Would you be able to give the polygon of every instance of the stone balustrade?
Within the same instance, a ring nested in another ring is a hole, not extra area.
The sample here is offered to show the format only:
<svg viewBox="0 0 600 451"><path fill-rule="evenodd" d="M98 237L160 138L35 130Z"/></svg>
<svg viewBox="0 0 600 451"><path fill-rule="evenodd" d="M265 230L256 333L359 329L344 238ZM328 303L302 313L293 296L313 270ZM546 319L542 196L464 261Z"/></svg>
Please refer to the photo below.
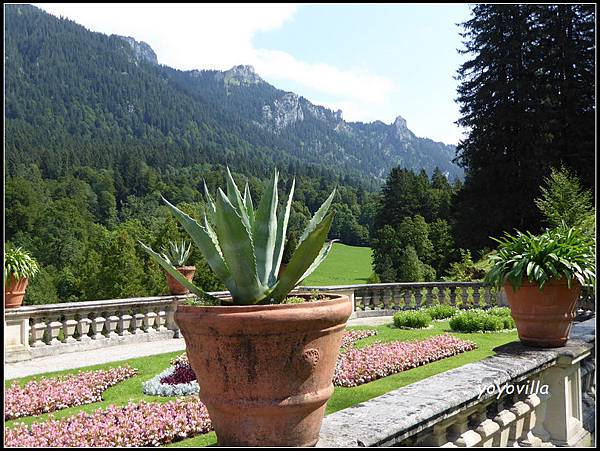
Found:
<svg viewBox="0 0 600 451"><path fill-rule="evenodd" d="M309 286L299 287L304 291L315 290L347 294L353 302L354 312L351 318L356 318L372 316L392 315L396 310L413 309L430 306L434 304L444 304L456 306L462 308L487 308L495 306L509 306L503 289L498 291L493 287L480 282L424 282L420 283L391 283L325 286ZM593 287L587 286L582 289L578 304L578 315L582 320L595 314L595 298Z"/></svg>
<svg viewBox="0 0 600 451"><path fill-rule="evenodd" d="M574 325L570 340L565 347L554 349L535 349L516 342L499 347L495 356L439 374L330 415L324 418L318 447L397 446L480 447L549 446L590 446L594 432L595 378L594 346L595 340L595 325L592 319Z"/></svg>
<svg viewBox="0 0 600 451"><path fill-rule="evenodd" d="M87 350L128 343L153 341L180 337L180 332L174 320L174 314L178 304L193 295L167 296L66 303L31 306L25 306L5 311L5 362L12 362L44 356Z"/></svg>
<svg viewBox="0 0 600 451"><path fill-rule="evenodd" d="M5 310L5 362L14 362L44 356L91 349L127 343L167 339L180 337L179 330L174 320L174 314L178 303L193 295L175 296L165 296L27 306ZM310 287L298 287L298 291L318 290L322 292L346 293L354 304L354 312L350 318L389 315L400 309L413 309L439 303L458 306L462 308L487 307L506 304L505 294L479 282L430 282L426 283L397 283ZM580 300L579 311L584 317L593 315L595 299L592 291L584 289ZM211 293L218 296L227 296L227 292Z"/></svg>

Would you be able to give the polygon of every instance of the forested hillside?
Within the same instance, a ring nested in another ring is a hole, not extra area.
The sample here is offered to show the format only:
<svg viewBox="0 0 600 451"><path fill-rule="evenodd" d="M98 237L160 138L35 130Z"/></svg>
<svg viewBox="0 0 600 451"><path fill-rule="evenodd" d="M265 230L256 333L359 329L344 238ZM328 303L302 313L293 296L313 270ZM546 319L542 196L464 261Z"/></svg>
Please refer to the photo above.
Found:
<svg viewBox="0 0 600 451"><path fill-rule="evenodd" d="M159 170L169 165L177 167L200 163L218 163L265 177L274 164L291 173L312 175L316 172L340 178L344 183L361 184L371 188L383 180L391 168L399 164L414 170L425 169L430 175L437 165L451 177L460 177L463 171L452 163L454 147L415 137L400 117L390 126L377 121L372 124L350 123L343 121L341 114L312 104L304 98L277 89L264 81L248 66L238 66L228 71L179 71L156 64L156 56L148 47L129 38L93 33L72 21L56 18L32 6L10 4L6 9L6 154L9 173L15 173L20 163L36 162L46 178L64 175L74 166L115 167L126 153Z"/></svg>

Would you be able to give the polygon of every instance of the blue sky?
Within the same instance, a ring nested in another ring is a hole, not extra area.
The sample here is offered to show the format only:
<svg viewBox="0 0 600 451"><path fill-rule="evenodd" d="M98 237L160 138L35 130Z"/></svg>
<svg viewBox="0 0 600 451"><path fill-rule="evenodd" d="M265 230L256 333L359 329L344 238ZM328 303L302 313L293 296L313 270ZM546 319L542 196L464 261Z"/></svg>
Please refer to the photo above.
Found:
<svg viewBox="0 0 600 451"><path fill-rule="evenodd" d="M415 134L455 145L463 134L454 123L459 117L458 106L455 102L457 82L453 78L459 65L466 59L455 50L462 47L458 24L470 17L468 4L384 4L376 5L340 4L318 5L274 4L247 5L209 4L146 4L37 4L41 8L56 15L66 16L94 31L127 35L149 43L156 52L160 63L181 69L226 69L237 64L252 64L262 78L281 89L293 91L316 103L336 110L341 109L346 120L369 122L376 120L391 123L399 114L406 119L409 127Z"/></svg>

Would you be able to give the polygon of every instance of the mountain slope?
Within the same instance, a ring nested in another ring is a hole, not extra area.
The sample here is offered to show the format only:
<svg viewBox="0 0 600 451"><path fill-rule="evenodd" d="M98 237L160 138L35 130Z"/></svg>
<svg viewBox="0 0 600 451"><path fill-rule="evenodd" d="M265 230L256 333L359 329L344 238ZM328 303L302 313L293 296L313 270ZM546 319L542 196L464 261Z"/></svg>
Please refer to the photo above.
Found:
<svg viewBox="0 0 600 451"><path fill-rule="evenodd" d="M158 169L171 165L176 167L197 163L220 163L266 175L274 164L294 173L327 172L349 181L362 180L368 185L381 181L393 166L400 164L414 170L424 169L430 174L437 165L451 178L462 177L462 170L452 163L455 147L414 136L400 116L393 124L344 122L340 113L313 104L293 93L281 91L262 80L250 66L237 66L228 71L181 71L158 65L156 55L149 46L132 38L94 33L71 21L57 18L29 5L6 5L5 74L6 159L9 171L20 163L36 162L48 176L60 176L74 166L112 167L126 156L139 158Z"/></svg>

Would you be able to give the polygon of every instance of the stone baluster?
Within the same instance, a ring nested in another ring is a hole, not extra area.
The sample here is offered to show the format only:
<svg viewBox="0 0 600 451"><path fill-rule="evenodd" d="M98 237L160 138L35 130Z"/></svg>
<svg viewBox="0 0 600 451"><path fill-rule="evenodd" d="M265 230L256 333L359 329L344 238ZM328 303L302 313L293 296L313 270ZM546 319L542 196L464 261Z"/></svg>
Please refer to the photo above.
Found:
<svg viewBox="0 0 600 451"><path fill-rule="evenodd" d="M373 309L377 310L382 308L382 297L383 289L379 287L373 287L372 290L372 303Z"/></svg>
<svg viewBox="0 0 600 451"><path fill-rule="evenodd" d="M78 323L79 322L74 319L76 315L72 314L67 314L65 319L62 323L62 327L64 338L64 343L73 343L78 342L74 336Z"/></svg>
<svg viewBox="0 0 600 451"><path fill-rule="evenodd" d="M484 404L475 407L475 410L469 409L471 410L466 412L468 430L462 433L453 444L459 447L470 447L481 446L483 439L482 435L475 429L486 419L486 409Z"/></svg>
<svg viewBox="0 0 600 451"><path fill-rule="evenodd" d="M494 438L493 443L493 447L506 447L510 436L510 425L514 422L516 418L515 414L506 409L500 411L496 416L493 421L499 425L499 429Z"/></svg>
<svg viewBox="0 0 600 451"><path fill-rule="evenodd" d="M88 334L89 334L90 328L93 322L89 317L88 319L89 312L85 311L80 313L80 318L77 323L77 329L79 334L78 341L83 342L87 342L91 340Z"/></svg>
<svg viewBox="0 0 600 451"><path fill-rule="evenodd" d="M363 306L365 311L370 310L372 309L371 304L371 290L369 289L364 289L363 294L363 299L362 297L363 302Z"/></svg>
<svg viewBox="0 0 600 451"><path fill-rule="evenodd" d="M501 427L495 422L493 420L486 417L477 427L475 431L481 438L481 443L478 445L481 447L492 447L493 445L494 437Z"/></svg>
<svg viewBox="0 0 600 451"><path fill-rule="evenodd" d="M449 301L450 305L455 306L456 306L456 285L455 287L454 285L449 287L449 292L450 290L449 297Z"/></svg>
<svg viewBox="0 0 600 451"><path fill-rule="evenodd" d="M518 446L519 442L526 437L528 431L525 430L526 416L531 410L531 406L526 403L522 401L518 401L508 410L516 416L515 420L511 426L509 435L508 444L509 447L513 447Z"/></svg>
<svg viewBox="0 0 600 451"><path fill-rule="evenodd" d="M427 307L429 307L433 305L433 287L429 286L426 286L425 289L425 302L424 302Z"/></svg>
<svg viewBox="0 0 600 451"><path fill-rule="evenodd" d="M44 335L47 329L48 325L44 317L38 317L34 316L32 319L32 323L30 327L31 331L31 347L43 347L48 345L44 340Z"/></svg>
<svg viewBox="0 0 600 451"><path fill-rule="evenodd" d="M398 309L404 309L406 306L405 289L400 286L396 286L395 289L396 304Z"/></svg>
<svg viewBox="0 0 600 451"><path fill-rule="evenodd" d="M424 439L422 444L425 446L434 447L441 447L449 443L450 443L447 436L448 432L449 423L446 421L435 424L433 427L431 433Z"/></svg>
<svg viewBox="0 0 600 451"><path fill-rule="evenodd" d="M437 300L440 305L444 305L446 302L446 297L445 288L444 286L440 286L438 287L437 296Z"/></svg>
<svg viewBox="0 0 600 451"><path fill-rule="evenodd" d="M134 329L133 334L135 335L139 335L144 334L144 329L143 331L144 324L144 320L146 316L146 314L140 312L146 308L141 306L140 306L136 308L138 312L133 315L133 327Z"/></svg>
<svg viewBox="0 0 600 451"><path fill-rule="evenodd" d="M462 308L467 308L469 307L468 300L469 295L468 290L468 288L464 286L462 286L461 289L461 298Z"/></svg>
<svg viewBox="0 0 600 451"><path fill-rule="evenodd" d="M156 312L150 310L145 314L144 319L144 332L149 333L153 333L157 331L154 327L156 321L158 316Z"/></svg>
<svg viewBox="0 0 600 451"><path fill-rule="evenodd" d="M116 330L120 320L120 317L114 314L114 312L106 312L109 314L105 316L106 320L105 324L106 330L106 334L107 338L112 339L116 339L118 336Z"/></svg>
<svg viewBox="0 0 600 451"><path fill-rule="evenodd" d="M47 325L48 340L48 344L52 346L60 345L61 343L58 337L61 329L63 325L59 317L53 316L49 321Z"/></svg>
<svg viewBox="0 0 600 451"><path fill-rule="evenodd" d="M492 293L492 287L484 284L483 289L483 297L486 307L492 307L493 305L492 298L493 300Z"/></svg>
<svg viewBox="0 0 600 451"><path fill-rule="evenodd" d="M404 308L406 309L410 308L410 307L412 303L412 289L409 287L405 287L404 290Z"/></svg>
<svg viewBox="0 0 600 451"><path fill-rule="evenodd" d="M537 394L531 393L533 394L528 395L524 402L531 408L526 414L524 418L524 436L519 443L519 447L538 447L542 445L542 440L534 435L537 419L536 410L538 410L541 400Z"/></svg>
<svg viewBox="0 0 600 451"><path fill-rule="evenodd" d="M455 416L455 422L448 428L448 437L453 444L460 447L471 446L472 442L478 443L481 439L475 432L470 430L469 425L469 420L470 414L466 412L461 412ZM474 437L470 432L474 433L478 437Z"/></svg>
<svg viewBox="0 0 600 451"><path fill-rule="evenodd" d="M475 308L479 308L480 306L480 301L479 303L480 297L480 288L482 288L478 285L477 285L473 287L473 307Z"/></svg>
<svg viewBox="0 0 600 451"><path fill-rule="evenodd" d="M91 320L92 338L94 340L100 340L105 338L103 331L107 322L106 316L97 315ZM109 332L107 327L107 337Z"/></svg>
<svg viewBox="0 0 600 451"><path fill-rule="evenodd" d="M536 395L539 401L535 407L535 423L533 429L531 430L532 436L536 438L542 442L548 442L550 439L550 433L545 429L544 424L546 418L547 402L550 398L550 394L541 392ZM529 401L532 405L534 402L531 397Z"/></svg>
<svg viewBox="0 0 600 451"><path fill-rule="evenodd" d="M383 287L382 297L383 299L383 309L391 309L392 307L392 301L393 297L392 293L393 287Z"/></svg>
<svg viewBox="0 0 600 451"><path fill-rule="evenodd" d="M158 324L157 331L162 332L168 330L173 330L173 338L177 338L181 337L181 333L175 321L175 310L177 310L177 302L179 301L174 301L173 303L167 306L163 306L158 309L157 326Z"/></svg>
<svg viewBox="0 0 600 451"><path fill-rule="evenodd" d="M422 297L423 299L422 292L422 288L421 286L417 286L414 290L415 298L415 308L418 309L422 307Z"/></svg>
<svg viewBox="0 0 600 451"><path fill-rule="evenodd" d="M118 323L119 335L122 336L128 336L132 334L129 330L131 322L133 318L128 312L128 310L122 307L118 313L119 319Z"/></svg>

